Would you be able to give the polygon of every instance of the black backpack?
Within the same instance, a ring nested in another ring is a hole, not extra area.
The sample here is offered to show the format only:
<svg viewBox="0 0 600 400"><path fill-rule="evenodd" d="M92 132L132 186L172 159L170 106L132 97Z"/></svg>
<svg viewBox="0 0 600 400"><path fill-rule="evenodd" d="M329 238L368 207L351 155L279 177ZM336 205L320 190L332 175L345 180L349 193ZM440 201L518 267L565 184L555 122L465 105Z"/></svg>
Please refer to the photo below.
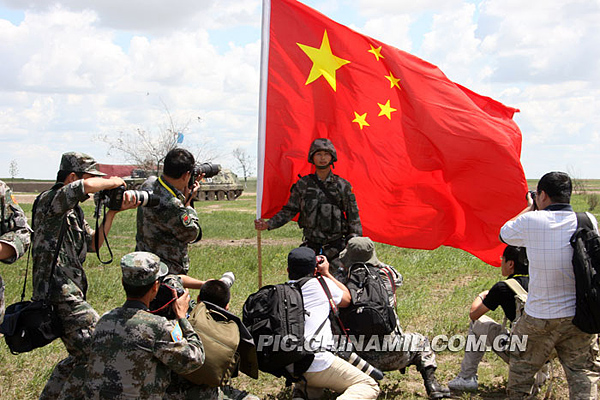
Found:
<svg viewBox="0 0 600 400"><path fill-rule="evenodd" d="M576 213L577 217L577 228L570 240L571 244L574 249L572 262L576 281L576 314L572 321L574 325L584 332L592 334L600 333L600 238L594 229L592 222L586 213Z"/></svg>
<svg viewBox="0 0 600 400"><path fill-rule="evenodd" d="M389 296L381 276L379 273L380 268L372 265L361 263L355 263L349 268L346 283L352 298L352 303L349 307L340 309L340 318L349 335L385 335L390 333L396 328L396 316L394 308L389 304Z"/></svg>
<svg viewBox="0 0 600 400"><path fill-rule="evenodd" d="M304 278L297 281L274 285L268 285L260 288L258 292L251 294L245 302L243 308L243 322L248 328L255 342L259 369L264 372L280 377L284 376L289 381L299 381L314 359L314 354L305 343L304 336L305 314L301 286L312 278Z"/></svg>

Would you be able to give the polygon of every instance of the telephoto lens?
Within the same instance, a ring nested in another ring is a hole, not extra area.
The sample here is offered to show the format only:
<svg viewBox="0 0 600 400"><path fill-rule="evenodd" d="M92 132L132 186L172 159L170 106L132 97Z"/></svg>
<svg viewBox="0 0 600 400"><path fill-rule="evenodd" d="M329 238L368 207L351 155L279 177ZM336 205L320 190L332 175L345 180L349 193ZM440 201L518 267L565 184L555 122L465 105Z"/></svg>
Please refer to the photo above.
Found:
<svg viewBox="0 0 600 400"><path fill-rule="evenodd" d="M220 279L223 282L229 287L231 287L233 284L235 280L235 276L232 271L231 273L229 270L229 272L225 272Z"/></svg>
<svg viewBox="0 0 600 400"><path fill-rule="evenodd" d="M347 361L377 381L382 380L384 376L383 372L378 369L374 367L354 352L348 351L344 351L335 353L341 358Z"/></svg>

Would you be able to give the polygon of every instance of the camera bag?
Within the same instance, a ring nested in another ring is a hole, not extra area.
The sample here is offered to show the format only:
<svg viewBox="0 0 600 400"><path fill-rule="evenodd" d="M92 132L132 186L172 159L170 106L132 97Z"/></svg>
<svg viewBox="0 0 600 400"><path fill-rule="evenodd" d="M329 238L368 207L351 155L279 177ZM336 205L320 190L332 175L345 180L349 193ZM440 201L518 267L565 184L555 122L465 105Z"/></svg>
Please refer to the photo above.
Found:
<svg viewBox="0 0 600 400"><path fill-rule="evenodd" d="M388 293L379 271L380 268L372 265L361 263L355 263L349 268L346 285L351 295L352 301L351 305L346 308L340 309L340 318L349 334L354 335L385 335L391 333L396 327L396 317L394 308L390 305Z"/></svg>
<svg viewBox="0 0 600 400"><path fill-rule="evenodd" d="M24 283L20 301L7 307L4 319L0 327L0 333L4 334L5 341L11 353L16 354L28 352L36 348L45 346L62 335L62 327L55 308L49 301L50 283L45 299L24 301L28 272L29 252L28 257ZM66 214L62 222L49 278L51 283L66 230ZM36 214L37 199L33 206L32 216Z"/></svg>

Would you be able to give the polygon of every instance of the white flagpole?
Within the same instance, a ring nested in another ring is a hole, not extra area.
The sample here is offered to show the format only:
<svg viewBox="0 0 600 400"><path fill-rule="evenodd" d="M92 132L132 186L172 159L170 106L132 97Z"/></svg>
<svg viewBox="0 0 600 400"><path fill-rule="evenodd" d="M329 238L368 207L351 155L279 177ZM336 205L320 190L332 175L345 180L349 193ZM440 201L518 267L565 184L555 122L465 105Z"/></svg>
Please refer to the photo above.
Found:
<svg viewBox="0 0 600 400"><path fill-rule="evenodd" d="M262 28L261 41L261 71L260 75L258 133L258 147L257 151L258 159L257 190L256 219L261 218L261 212L264 184L264 171L265 149L266 127L267 86L268 80L268 68L269 52L270 30L271 0L263 0ZM258 272L258 286L262 288L262 259L261 236L261 231L257 231Z"/></svg>

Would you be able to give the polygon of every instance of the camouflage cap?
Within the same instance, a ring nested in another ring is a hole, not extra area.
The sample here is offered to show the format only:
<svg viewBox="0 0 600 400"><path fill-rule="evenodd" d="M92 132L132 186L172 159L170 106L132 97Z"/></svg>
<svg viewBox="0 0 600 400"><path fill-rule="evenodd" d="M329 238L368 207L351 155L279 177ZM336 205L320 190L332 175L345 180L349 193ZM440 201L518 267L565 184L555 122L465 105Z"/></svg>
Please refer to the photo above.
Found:
<svg viewBox="0 0 600 400"><path fill-rule="evenodd" d="M349 240L345 249L339 255L340 260L344 266L349 267L355 263L364 263L372 265L377 265L381 262L377 259L373 241L368 237L354 237Z"/></svg>
<svg viewBox="0 0 600 400"><path fill-rule="evenodd" d="M337 161L337 153L335 148L333 144L329 139L323 138L318 138L313 141L311 145L309 150L308 161L309 163L313 163L313 157L316 152L321 151L326 151L330 153L332 157L332 163Z"/></svg>
<svg viewBox="0 0 600 400"><path fill-rule="evenodd" d="M60 166L60 170L67 171L86 173L97 176L102 176L106 175L98 170L97 164L94 158L86 154L78 152L67 152L62 155Z"/></svg>
<svg viewBox="0 0 600 400"><path fill-rule="evenodd" d="M133 252L124 256L121 260L121 266L124 283L134 286L144 286L152 283L161 277L165 276L168 272L168 268L160 259L157 255L147 252Z"/></svg>

